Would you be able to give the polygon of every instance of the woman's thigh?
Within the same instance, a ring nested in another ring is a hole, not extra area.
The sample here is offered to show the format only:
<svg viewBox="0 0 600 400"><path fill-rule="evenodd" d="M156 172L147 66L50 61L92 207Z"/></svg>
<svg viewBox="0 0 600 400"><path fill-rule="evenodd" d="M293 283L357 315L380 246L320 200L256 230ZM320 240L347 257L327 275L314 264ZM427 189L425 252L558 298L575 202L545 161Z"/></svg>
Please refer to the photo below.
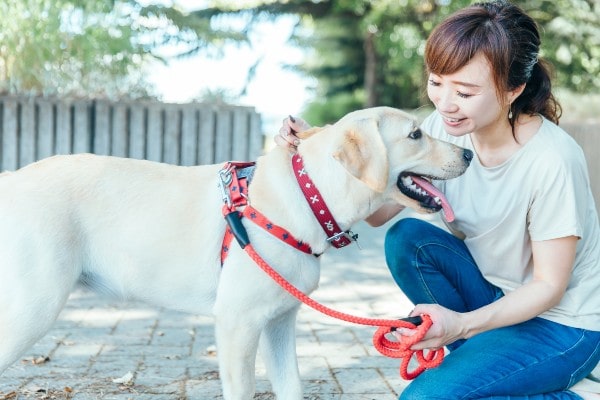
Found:
<svg viewBox="0 0 600 400"><path fill-rule="evenodd" d="M567 389L589 374L600 359L600 333L569 327L538 318L523 323L482 333L466 341L462 346L450 353L439 367L428 370L412 382L403 392L399 399L581 399Z"/></svg>
<svg viewBox="0 0 600 400"><path fill-rule="evenodd" d="M410 218L400 220L389 229L386 235L385 246L386 262L395 281L413 303L436 303L458 312L470 311L491 303L502 295L501 291L486 280L482 275L464 242L441 228L422 220Z"/></svg>

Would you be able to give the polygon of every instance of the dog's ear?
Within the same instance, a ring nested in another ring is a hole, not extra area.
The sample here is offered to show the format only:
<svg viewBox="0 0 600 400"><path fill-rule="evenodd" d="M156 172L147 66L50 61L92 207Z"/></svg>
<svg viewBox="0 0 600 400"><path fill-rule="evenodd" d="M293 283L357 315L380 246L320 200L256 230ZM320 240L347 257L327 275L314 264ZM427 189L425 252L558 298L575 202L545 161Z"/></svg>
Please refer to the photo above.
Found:
<svg viewBox="0 0 600 400"><path fill-rule="evenodd" d="M365 119L358 122L344 132L340 147L334 152L333 157L340 162L349 173L367 185L368 187L377 192L383 192L387 186L388 172L388 166L387 151L380 135L378 125L376 121L372 119Z"/></svg>

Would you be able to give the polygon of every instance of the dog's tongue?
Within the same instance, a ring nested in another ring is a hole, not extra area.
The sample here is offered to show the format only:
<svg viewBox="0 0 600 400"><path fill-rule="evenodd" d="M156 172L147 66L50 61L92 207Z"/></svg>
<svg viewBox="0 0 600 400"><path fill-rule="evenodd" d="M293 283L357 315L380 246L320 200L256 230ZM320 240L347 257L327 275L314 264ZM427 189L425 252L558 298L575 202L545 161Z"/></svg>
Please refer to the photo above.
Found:
<svg viewBox="0 0 600 400"><path fill-rule="evenodd" d="M427 192L431 196L439 198L441 203L444 217L448 223L454 221L455 216L453 211L449 203L444 195L433 185L428 181L422 178L415 176L411 176L413 182L417 184L420 188Z"/></svg>

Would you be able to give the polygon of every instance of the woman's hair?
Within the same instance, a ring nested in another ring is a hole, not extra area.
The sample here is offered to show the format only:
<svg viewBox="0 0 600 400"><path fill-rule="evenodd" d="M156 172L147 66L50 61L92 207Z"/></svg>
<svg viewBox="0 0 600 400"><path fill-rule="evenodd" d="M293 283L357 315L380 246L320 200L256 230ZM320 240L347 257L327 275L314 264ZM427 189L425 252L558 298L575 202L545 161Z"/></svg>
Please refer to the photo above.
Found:
<svg viewBox="0 0 600 400"><path fill-rule="evenodd" d="M562 108L551 92L550 65L539 57L540 38L536 22L517 6L502 0L474 4L458 11L450 16L434 29L427 42L425 50L425 61L427 72L442 75L452 74L462 68L477 54L482 53L490 63L496 90L500 93L512 90L525 83L525 89L511 106L512 116L509 120L514 132L514 123L522 113L529 114L540 114L558 124Z"/></svg>

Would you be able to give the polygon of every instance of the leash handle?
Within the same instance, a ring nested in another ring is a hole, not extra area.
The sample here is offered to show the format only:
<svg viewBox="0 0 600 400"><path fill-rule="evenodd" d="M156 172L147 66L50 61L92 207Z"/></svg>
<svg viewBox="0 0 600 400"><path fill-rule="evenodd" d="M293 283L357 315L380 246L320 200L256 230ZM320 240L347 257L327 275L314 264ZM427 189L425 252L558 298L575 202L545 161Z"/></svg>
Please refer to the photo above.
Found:
<svg viewBox="0 0 600 400"><path fill-rule="evenodd" d="M401 318L398 320L405 322L407 322L414 325L415 326L420 326L423 322L423 318L420 316L412 316L410 317ZM392 332L397 330L399 328L395 327L391 327L390 330Z"/></svg>
<svg viewBox="0 0 600 400"><path fill-rule="evenodd" d="M395 320L368 318L355 316L332 309L319 303L296 288L268 264L255 250L251 244L243 248L262 270L291 295L306 305L324 314L337 319L357 324L375 326L379 327L373 338L374 347L383 355L393 358L402 358L400 369L400 375L403 379L410 380L415 378L426 369L437 367L442 363L444 356L444 350L440 349L427 352L420 350L416 351L411 349L412 345L420 341L425 335L433 323L429 315L418 316ZM404 338L399 342L393 342L384 337L389 333L401 327L418 330L412 337ZM413 371L408 371L409 363L415 354L419 366Z"/></svg>

